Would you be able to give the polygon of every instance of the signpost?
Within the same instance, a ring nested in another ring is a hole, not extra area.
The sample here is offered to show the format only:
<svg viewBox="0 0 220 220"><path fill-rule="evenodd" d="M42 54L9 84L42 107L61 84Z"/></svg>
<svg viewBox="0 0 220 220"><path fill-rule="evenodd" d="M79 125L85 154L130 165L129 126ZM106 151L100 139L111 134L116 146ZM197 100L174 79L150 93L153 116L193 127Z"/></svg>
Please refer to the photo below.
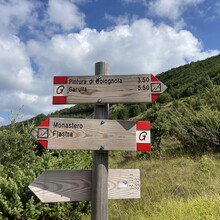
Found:
<svg viewBox="0 0 220 220"><path fill-rule="evenodd" d="M53 104L68 104L89 103L93 104L102 103L110 104L115 103L152 103L165 91L167 87L161 82L152 74L142 74L138 75L109 75L87 76L54 76L54 89Z"/></svg>
<svg viewBox="0 0 220 220"><path fill-rule="evenodd" d="M71 104L86 103L95 104L94 113L94 119L56 118L48 118L43 122L33 131L33 135L43 147L47 149L88 150L93 150L93 161L92 170L55 170L43 172L29 187L38 197L43 202L80 201L87 200L91 200L92 207L91 220L108 220L108 199L140 198L140 175L139 170L108 170L108 150L119 150L149 152L151 151L150 134L150 122L146 121L118 121L108 120L109 116L109 104L118 103L152 103L168 88L152 74L126 75L108 75L108 64L103 62L99 62L95 64L95 76L54 76L54 87L53 104Z"/></svg>
<svg viewBox="0 0 220 220"><path fill-rule="evenodd" d="M44 203L59 202L82 201L91 201L92 179L92 170L46 170L41 175L30 184L29 187L34 194ZM140 198L140 173L139 169L109 169L108 178L108 199L129 199Z"/></svg>
<svg viewBox="0 0 220 220"><path fill-rule="evenodd" d="M108 163L108 151L104 150L100 150L98 151L93 151L92 158L92 190L91 197L92 195L91 202L91 220L107 220L108 218ZM108 119L109 117L109 104L103 104L99 105L95 105L94 110L94 118L97 119ZM95 64L95 75L100 78L101 77L109 74L109 65L103 62L99 62ZM100 99L99 102L101 101Z"/></svg>
<svg viewBox="0 0 220 220"><path fill-rule="evenodd" d="M150 139L150 122L146 121L122 121L99 119L87 119L65 118L47 118L44 122L35 129L32 134L45 149L53 149L96 150L120 150L133 151L150 152L151 148Z"/></svg>

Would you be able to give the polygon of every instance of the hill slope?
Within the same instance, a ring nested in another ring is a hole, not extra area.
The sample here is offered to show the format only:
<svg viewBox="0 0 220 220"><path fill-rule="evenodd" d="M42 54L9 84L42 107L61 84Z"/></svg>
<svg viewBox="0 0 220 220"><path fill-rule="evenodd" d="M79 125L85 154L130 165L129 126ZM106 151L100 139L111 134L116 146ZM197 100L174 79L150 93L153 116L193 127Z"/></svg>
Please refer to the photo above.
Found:
<svg viewBox="0 0 220 220"><path fill-rule="evenodd" d="M109 201L109 219L128 219L133 220L138 219L153 219L157 220L168 219L178 220L193 219L219 219L220 213L220 200L219 196L220 188L219 155L220 145L220 115L219 56L217 56L168 71L159 75L158 78L169 87L164 97L153 104L146 106L146 104L134 105L112 105L110 114L112 118L143 120L150 120L153 150L150 154L123 151L119 152L111 151L109 161L110 168L117 168L140 169L141 177L141 199ZM91 169L92 158L90 151L74 151L60 150L46 151L36 147L36 142L30 133L35 126L26 120L25 126L21 123L13 123L9 126L0 129L0 219L46 219L52 219L56 220L63 219L90 219L91 207L89 202L71 202L65 203L43 204L28 190L28 185L46 169L80 169ZM76 106L52 113L52 117L92 117L93 111L93 105L76 105ZM36 125L40 124L47 116L41 114L32 119ZM214 145L219 151L212 151ZM201 81L197 81L199 77Z"/></svg>
<svg viewBox="0 0 220 220"><path fill-rule="evenodd" d="M201 61L193 62L189 64L176 68L170 70L162 73L156 76L168 87L167 91L172 97L177 99L182 97L186 97L197 94L203 91L208 84L208 80L212 80L213 84L220 85L220 55L218 55Z"/></svg>
<svg viewBox="0 0 220 220"><path fill-rule="evenodd" d="M157 78L161 81L168 87L165 93L161 95L158 101L164 103L171 101L174 97L174 99L178 99L195 95L202 93L208 85L210 80L216 85L220 85L220 55L218 55L201 61L193 62L189 64L176 68L170 70L157 75ZM91 119L93 112L93 105L87 104L79 104L74 106L57 111L50 114L49 116L56 117L76 117L81 118L90 117ZM37 125L38 124L47 117L41 114L30 120L35 120ZM130 115L132 118L146 109L146 105L142 104L139 110L135 113ZM111 109L121 109L120 105L118 105L120 108L114 107ZM126 119L129 117L129 113L126 118L118 118L121 119ZM128 108L132 105L124 105ZM163 100L163 96L166 97ZM131 109L135 111L135 108ZM113 117L115 120L116 116ZM122 116L124 113L122 111Z"/></svg>

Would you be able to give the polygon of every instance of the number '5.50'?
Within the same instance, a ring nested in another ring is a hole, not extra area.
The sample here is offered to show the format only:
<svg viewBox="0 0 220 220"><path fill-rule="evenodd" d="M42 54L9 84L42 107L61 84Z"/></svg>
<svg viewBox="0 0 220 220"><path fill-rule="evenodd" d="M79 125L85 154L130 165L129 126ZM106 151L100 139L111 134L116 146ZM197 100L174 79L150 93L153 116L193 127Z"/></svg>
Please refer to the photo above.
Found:
<svg viewBox="0 0 220 220"><path fill-rule="evenodd" d="M143 90L149 90L149 85L138 85L138 91Z"/></svg>

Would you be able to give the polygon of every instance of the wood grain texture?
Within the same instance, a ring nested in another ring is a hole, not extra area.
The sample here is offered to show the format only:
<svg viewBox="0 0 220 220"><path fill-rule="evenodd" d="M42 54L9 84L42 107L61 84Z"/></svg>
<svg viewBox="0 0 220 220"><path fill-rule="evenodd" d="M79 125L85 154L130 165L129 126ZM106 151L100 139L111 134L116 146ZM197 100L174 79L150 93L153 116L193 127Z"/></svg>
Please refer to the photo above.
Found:
<svg viewBox="0 0 220 220"><path fill-rule="evenodd" d="M114 75L92 76L67 76L67 84L65 85L66 104L91 103L95 104L98 103L108 104L117 103L151 103L152 99L151 94L160 94L165 91L166 87L162 82L151 82L151 74L136 74L132 75ZM56 89L54 89L54 96L56 96Z"/></svg>
<svg viewBox="0 0 220 220"><path fill-rule="evenodd" d="M34 194L44 203L57 202L82 201L91 200L92 176L92 170L48 170L43 172L40 176L29 185L29 187ZM139 169L109 169L108 182L108 199L125 199L140 198L140 173Z"/></svg>
<svg viewBox="0 0 220 220"><path fill-rule="evenodd" d="M136 151L136 121L120 121L100 119L86 119L64 118L50 118L49 127L37 127L32 133L34 137L38 140L48 140L48 149L63 149L86 150L117 150Z"/></svg>
<svg viewBox="0 0 220 220"><path fill-rule="evenodd" d="M108 151L104 150L100 150L102 151L93 151L92 172L92 177L91 208L91 220L107 220L108 218ZM94 112L94 119L109 119L109 104L104 104L100 105L95 105ZM109 73L109 66L107 63L103 62L99 62L95 64L95 75L101 78L102 76L110 74ZM103 121L101 123L103 126Z"/></svg>
<svg viewBox="0 0 220 220"><path fill-rule="evenodd" d="M109 193L108 199L124 199L139 198L141 197L140 190L140 173L139 169L109 169L108 189Z"/></svg>
<svg viewBox="0 0 220 220"><path fill-rule="evenodd" d="M34 194L43 202L54 202L75 201L79 201L88 200L91 190L91 170L47 170L41 174L38 178L29 185L29 187Z"/></svg>

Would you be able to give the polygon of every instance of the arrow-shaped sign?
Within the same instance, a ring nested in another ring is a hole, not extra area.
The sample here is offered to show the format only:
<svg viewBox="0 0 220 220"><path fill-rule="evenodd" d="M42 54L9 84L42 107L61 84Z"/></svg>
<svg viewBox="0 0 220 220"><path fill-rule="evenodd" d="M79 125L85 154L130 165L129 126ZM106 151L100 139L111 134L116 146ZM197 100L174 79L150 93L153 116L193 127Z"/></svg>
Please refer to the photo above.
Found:
<svg viewBox="0 0 220 220"><path fill-rule="evenodd" d="M114 75L92 76L54 76L54 89L53 104L68 104L89 103L93 104L100 103L106 104L119 103L152 103L165 91L167 87L161 82L152 74L142 74L138 75Z"/></svg>
<svg viewBox="0 0 220 220"><path fill-rule="evenodd" d="M92 176L92 170L49 170L44 172L35 180L28 186L34 194L44 203L55 202L81 201L91 200ZM140 198L140 171L137 169L109 169L108 184L108 199L123 199Z"/></svg>
<svg viewBox="0 0 220 220"><path fill-rule="evenodd" d="M150 152L151 148L150 139L150 121L124 121L92 119L61 118L48 118L33 131L33 135L44 148L49 149L64 149L87 150L120 150L133 151Z"/></svg>

